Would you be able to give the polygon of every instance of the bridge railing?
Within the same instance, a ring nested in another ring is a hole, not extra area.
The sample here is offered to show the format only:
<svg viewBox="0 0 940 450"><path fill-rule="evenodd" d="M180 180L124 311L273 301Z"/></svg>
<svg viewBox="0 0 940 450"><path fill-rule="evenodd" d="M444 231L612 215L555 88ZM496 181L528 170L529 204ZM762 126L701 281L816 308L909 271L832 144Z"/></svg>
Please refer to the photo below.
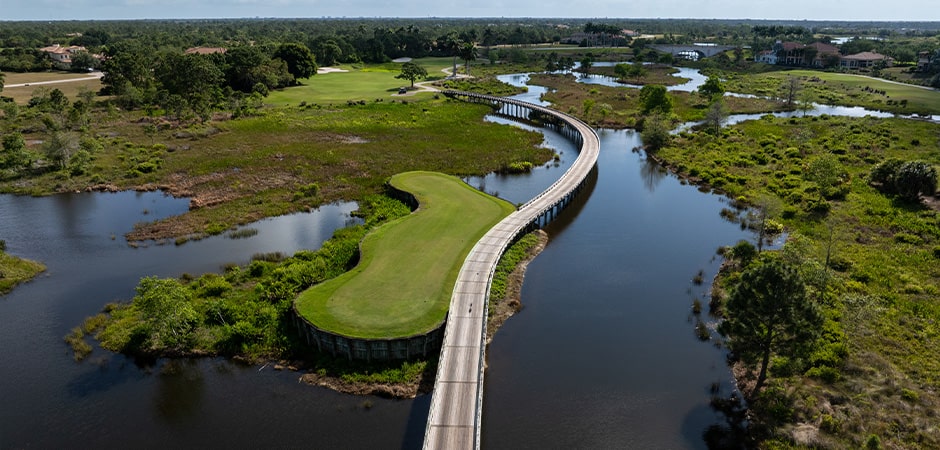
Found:
<svg viewBox="0 0 940 450"><path fill-rule="evenodd" d="M444 91L444 95L454 98L463 97L468 99L515 105L555 117L581 134L579 156L563 175L538 195L524 204L486 233L470 252L461 268L451 300L438 369L425 436L424 448L428 449L464 447L479 448L480 440L485 358L485 336L488 302L492 281L499 259L511 243L552 209L569 199L595 168L599 150L599 141L593 129L582 121L551 109L513 99L456 91ZM468 351L478 358L475 376L462 375L468 381L442 380L442 374L458 366L456 352L466 357ZM464 315L465 302L483 304L480 329L465 328L469 326L476 327L476 315ZM454 345L455 334L461 334L463 338L470 338L469 332L475 333L470 340L458 341L467 345ZM454 387L455 383L465 387L467 383L475 383L473 391ZM443 385L454 398L444 398ZM445 417L452 423L442 423ZM466 398L475 393L475 399ZM455 332L454 326L462 328ZM466 407L473 410L456 409ZM451 348L459 348L460 352Z"/></svg>

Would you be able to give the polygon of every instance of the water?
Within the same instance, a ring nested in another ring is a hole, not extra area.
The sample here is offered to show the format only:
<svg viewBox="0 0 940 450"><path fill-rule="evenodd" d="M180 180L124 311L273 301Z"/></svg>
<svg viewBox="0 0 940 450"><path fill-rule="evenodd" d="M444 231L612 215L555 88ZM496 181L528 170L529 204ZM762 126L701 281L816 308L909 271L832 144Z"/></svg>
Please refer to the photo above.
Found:
<svg viewBox="0 0 940 450"><path fill-rule="evenodd" d="M430 396L407 401L372 398L367 409L363 398L338 394L329 390L298 384L298 373L231 363L218 358L193 360L161 361L153 367L140 367L128 358L98 349L84 363L74 363L62 337L86 317L99 312L106 302L131 298L139 278L152 275L174 277L186 273L218 272L224 263L247 263L253 253L278 251L290 254L299 249L316 249L335 229L352 223L349 213L357 206L353 203L327 205L314 212L278 217L249 225L260 232L251 238L234 240L220 236L179 246L152 244L139 249L128 246L121 236L139 223L186 212L189 202L155 193L71 194L39 198L0 195L0 239L6 239L9 253L43 262L49 270L0 299L0 444L0 448L63 448L296 447L314 444L325 447L392 447L421 445ZM368 428L369 433L355 433L351 426Z"/></svg>
<svg viewBox="0 0 940 450"><path fill-rule="evenodd" d="M232 447L415 448L422 442L430 396L399 400L350 396L297 383L298 373L235 364L217 358L160 362L143 368L126 358L96 349L88 362L75 364L61 337L108 302L132 297L139 277L217 272L223 263L245 263L253 253L317 248L335 229L348 223L353 204L329 205L312 214L290 215L249 225L260 233L242 241L216 237L183 245L128 247L121 236L136 224L185 212L188 202L154 193L81 194L34 198L0 195L0 239L6 239L9 253L45 262L49 271L0 299L0 448L143 447ZM716 248L754 237L718 217L725 200L683 184L631 150L642 142L635 132L600 130L601 150L597 177L548 229L552 242L530 266L522 292L523 310L503 326L489 350L485 390L483 444L489 448L540 447L703 448L702 431L723 419L707 406L712 383L727 394L732 387L722 350L697 341L693 333L692 298L704 298L706 287L690 283L699 270L708 281L717 269ZM550 185L577 156L574 147L560 136L547 131L546 140L562 157L525 175L468 178L468 182L520 204ZM537 104L544 88L532 87L522 98ZM526 83L525 74L506 77L511 83Z"/></svg>
<svg viewBox="0 0 940 450"><path fill-rule="evenodd" d="M709 425L721 423L722 418L709 408L709 387L716 382L725 393L732 391L732 379L721 350L698 341L693 334L692 297L704 297L705 287L692 285L691 279L702 269L706 280L714 277L719 261L714 257L717 247L751 237L717 215L725 200L682 184L631 149L641 144L639 135L631 131L602 131L598 179L548 230L552 242L529 267L522 293L523 310L507 322L489 347L483 411L483 448L703 448L702 434Z"/></svg>

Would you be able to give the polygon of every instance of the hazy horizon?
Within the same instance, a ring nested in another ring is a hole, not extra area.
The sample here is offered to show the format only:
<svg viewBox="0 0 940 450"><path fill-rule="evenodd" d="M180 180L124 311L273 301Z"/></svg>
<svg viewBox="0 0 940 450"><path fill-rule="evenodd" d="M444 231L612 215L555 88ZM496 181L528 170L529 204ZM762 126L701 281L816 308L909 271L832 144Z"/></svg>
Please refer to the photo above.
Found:
<svg viewBox="0 0 940 450"><path fill-rule="evenodd" d="M940 8L936 7L935 0L898 0L889 4L873 0L835 0L828 2L809 0L794 0L784 3L759 0L663 0L628 4L613 0L587 0L575 3L561 0L516 0L481 0L473 3L452 1L394 3L372 0L331 1L315 0L78 0L63 2L56 0L5 0L0 17L3 21L170 19L182 20L189 19L320 18L348 19L401 18L423 19L430 18L497 18L648 19L716 19L739 20L898 22L927 22L940 21Z"/></svg>

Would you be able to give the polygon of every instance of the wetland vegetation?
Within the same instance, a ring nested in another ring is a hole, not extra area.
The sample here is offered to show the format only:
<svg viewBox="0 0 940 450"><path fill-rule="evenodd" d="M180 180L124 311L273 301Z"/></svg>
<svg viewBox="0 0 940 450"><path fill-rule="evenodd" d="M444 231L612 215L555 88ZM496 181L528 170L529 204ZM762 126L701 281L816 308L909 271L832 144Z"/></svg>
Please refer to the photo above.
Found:
<svg viewBox="0 0 940 450"><path fill-rule="evenodd" d="M142 279L133 302L110 305L67 337L79 357L91 349L86 336L96 336L104 348L145 357L222 354L252 360L273 359L310 370L307 381L362 393L362 384L421 384L434 370L433 360L365 367L312 354L298 342L285 317L297 292L349 270L367 230L407 214L407 207L381 195L384 183L394 174L418 169L461 176L542 164L554 155L538 146L540 135L482 121L488 107L450 102L429 93L397 98L399 65L390 58L413 57L436 79L456 61L455 43L477 42L483 52L473 66L474 75L543 70L560 61L661 61L645 42L678 43L700 38L715 43L766 47L778 39L814 40L825 37L797 23L778 27L716 21L621 21L620 26L641 28L651 36L616 48L596 49L556 44L570 32L544 24L523 28L501 19L494 24L447 22L432 34L403 20L373 30L342 19L314 32L309 23L284 20L261 26L251 21L231 21L246 28L245 35L229 36L224 23L132 23L140 33L160 32L159 58L118 57L156 54L158 47L130 36L126 23L50 23L38 34L24 31L35 24L10 24L2 34L0 65L6 70L46 70L35 54L20 50L66 36L75 27L88 27L78 43L110 55L110 77L47 87L6 87L0 126L4 143L0 181L1 192L40 195L87 190L159 189L192 199L189 213L137 226L126 238L177 242L228 231L236 225L340 200L358 200L364 224L339 231L321 250L264 258L214 274ZM902 32L889 25L863 30L827 23L826 33L879 36L870 48L893 55L902 67L861 74L773 67L746 61L746 53L732 51L695 64L720 80L726 90L758 97L725 96L719 109L714 95L669 91L653 109L640 89L578 84L574 74L534 74L533 82L553 89L543 99L599 128L642 128L651 156L690 183L726 194L735 205L722 214L748 228L780 227L788 238L782 249L770 252L732 243L720 250L728 261L712 288L712 311L718 321L751 263L773 257L796 266L808 299L818 306L822 320L811 346L772 353L763 389L755 389L755 366L736 362L735 372L750 409L749 443L762 448L868 447L932 448L940 446L936 412L940 406L940 271L940 213L931 188L910 194L896 185L903 163L940 167L940 124L895 118L817 116L784 118L770 116L722 127L722 115L808 109L815 103L856 106L908 115L940 115L940 92L869 77L876 74L927 85L936 79L913 71L916 53L940 49L936 28L922 27ZM589 71L647 87L680 83L664 65L644 71L592 66ZM309 76L289 71L282 45L302 39L316 64L350 71ZM196 43L244 47L251 40L258 48L235 51L217 68L175 54ZM0 293L41 269L0 253ZM132 64L143 60L204 69L199 91L158 68ZM648 112L658 109L662 132L681 122L712 120L717 126L696 127L655 141ZM453 80L443 86L505 95L517 91L492 82ZM23 84L80 75L6 73L5 84ZM759 225L747 217L747 207L763 215ZM237 66L239 55L259 62L254 66ZM301 39L290 29L299 26L309 34ZM717 339L703 327L698 337ZM899 161L886 176L886 161Z"/></svg>

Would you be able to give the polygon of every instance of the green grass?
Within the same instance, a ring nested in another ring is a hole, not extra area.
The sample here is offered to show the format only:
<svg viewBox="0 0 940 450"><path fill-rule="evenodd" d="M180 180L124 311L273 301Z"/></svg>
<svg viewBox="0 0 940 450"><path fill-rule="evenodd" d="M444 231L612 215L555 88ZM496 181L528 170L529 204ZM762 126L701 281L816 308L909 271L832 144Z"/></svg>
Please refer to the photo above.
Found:
<svg viewBox="0 0 940 450"><path fill-rule="evenodd" d="M866 181L873 166L885 159L921 160L940 167L939 125L902 119L849 118L823 116L785 119L769 117L728 127L718 136L701 133L683 133L656 154L673 169L698 184L713 186L744 202L772 195L784 204L778 220L785 224L791 241L802 242L802 255L809 261L802 268L820 267L825 260L830 225L833 231L830 278L821 302L829 320L829 338L815 346L808 370L787 374L770 367L775 384L791 394L796 420L812 424L813 418L828 413L837 425L826 430L825 439L837 442L829 448L858 448L865 435L858 430L879 433L893 448L938 448L940 437L933 415L940 403L940 361L936 357L940 349L940 212L921 204L909 204L878 191ZM835 157L848 176L829 195L807 174L814 161L822 157ZM876 424L911 424L900 428ZM836 378L819 376L835 370ZM818 407L833 400L830 409ZM847 348L847 356L838 357Z"/></svg>
<svg viewBox="0 0 940 450"><path fill-rule="evenodd" d="M40 263L16 257L0 251L0 296L9 292L18 284L26 282L45 270L45 266Z"/></svg>
<svg viewBox="0 0 940 450"><path fill-rule="evenodd" d="M940 114L940 91L905 84L893 83L870 77L852 74L803 70L769 72L757 75L745 75L723 74L729 77L728 86L729 91L769 96L780 95L781 91L780 87L786 78L793 76L801 79L801 88L809 92L809 98L818 103L851 106L861 106L872 109L882 110L905 114L920 113ZM883 91L885 94L877 93L871 91Z"/></svg>
<svg viewBox="0 0 940 450"><path fill-rule="evenodd" d="M454 177L425 172L411 172L393 177L391 183L398 188L413 193L421 205L415 213L375 230L363 240L361 261L357 267L343 275L304 292L297 300L297 307L301 314L318 327L348 336L367 338L381 338L407 336L429 331L444 319L457 275L466 255L481 236L491 227L515 209L511 204L479 192Z"/></svg>
<svg viewBox="0 0 940 450"><path fill-rule="evenodd" d="M376 65L342 65L337 68L349 71L319 74L303 81L303 85L272 92L265 102L272 105L296 105L302 102L325 105L362 100L373 101L377 99L392 100L391 94L397 94L399 87L411 85L409 80L395 78L400 72L401 63L388 63ZM430 79L439 79L444 77L443 68L451 67L452 58L425 58L412 61L426 68ZM423 93L417 95L425 97L430 95ZM402 98L411 101L412 97Z"/></svg>
<svg viewBox="0 0 940 450"><path fill-rule="evenodd" d="M577 82L573 75L537 74L531 76L531 83L549 87L551 91L543 95L543 99L552 103L553 108L575 116L594 126L609 128L635 128L644 116L640 109L640 90L635 88L583 84ZM670 119L674 122L702 120L708 107L708 101L697 94L675 91L668 94L673 104L673 109ZM729 113L752 113L779 110L783 109L781 104L772 100L753 98L728 97L724 100ZM591 108L585 108L585 104L592 104Z"/></svg>
<svg viewBox="0 0 940 450"><path fill-rule="evenodd" d="M132 112L113 121L97 116L90 134L116 136L97 138L103 148L95 153L88 173L77 177L51 171L30 176L0 180L0 191L32 195L81 190L99 183L109 183L122 190L147 185L179 185L186 195L209 202L180 216L137 225L130 239L162 239L224 232L236 225L301 210L336 201L361 199L365 195L382 192L385 180L397 173L418 170L442 172L454 175L483 175L522 160L539 165L553 157L552 151L539 145L543 139L541 134L482 120L492 109L487 106L443 99L402 102L369 102L365 105L266 109L259 116L216 122L190 129L171 129L157 133L155 148ZM159 162L155 171L139 174L132 169L142 161ZM34 145L30 149L38 159L42 150ZM26 136L27 140L44 138L41 133ZM183 132L191 133L193 137L176 137Z"/></svg>

